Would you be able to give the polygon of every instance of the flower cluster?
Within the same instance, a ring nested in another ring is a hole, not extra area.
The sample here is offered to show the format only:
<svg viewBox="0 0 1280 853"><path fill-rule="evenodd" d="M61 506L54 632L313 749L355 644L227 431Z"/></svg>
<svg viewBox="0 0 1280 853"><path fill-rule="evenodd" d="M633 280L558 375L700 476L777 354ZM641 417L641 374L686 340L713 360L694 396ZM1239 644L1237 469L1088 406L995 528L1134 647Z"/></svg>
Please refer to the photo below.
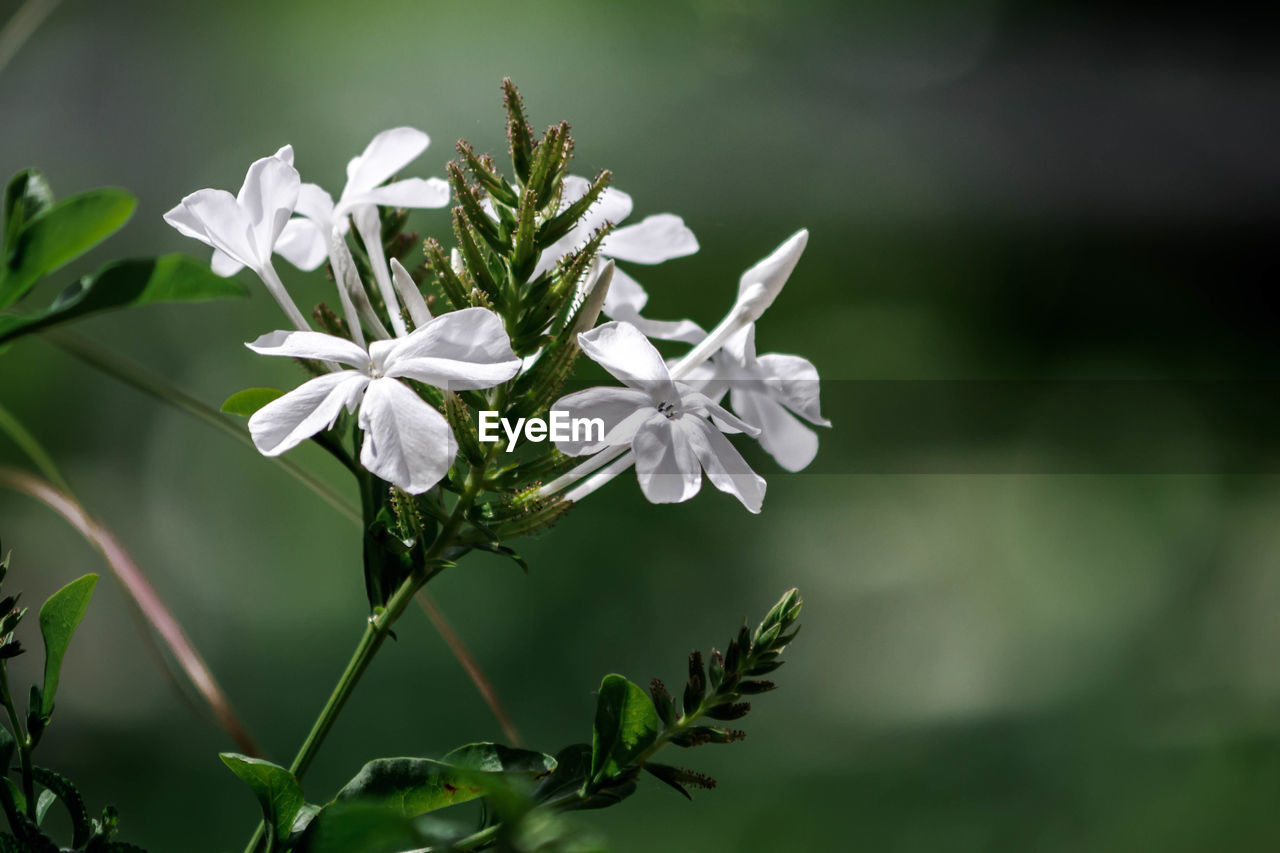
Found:
<svg viewBox="0 0 1280 853"><path fill-rule="evenodd" d="M213 271L228 276L246 267L255 272L295 328L267 333L248 345L255 353L301 359L313 378L253 411L248 426L260 452L276 456L313 437L341 456L350 434L362 469L407 496L421 515L440 516L446 492L468 499L467 518L490 541L537 528L633 464L643 493L653 503L681 502L698 493L703 476L758 513L766 486L725 434L753 436L786 470L798 471L815 458L818 437L805 423L827 425L819 412L817 372L809 361L793 355L756 355L755 323L783 289L808 240L802 229L741 276L734 306L709 333L693 321L646 318L647 292L619 264L655 264L698 252L698 241L680 217L663 212L622 227L632 210L631 196L611 187L608 171L589 179L568 174L574 142L562 122L535 139L513 86L505 84L513 181L499 173L492 160L461 141L446 178L397 178L430 144L426 133L405 126L380 133L348 164L346 185L337 198L299 177L290 145L251 164L238 194L208 188L191 194L164 216L175 229L212 247ZM603 423L603 433L539 446L511 435L486 447L475 431L476 413L487 410L528 419L554 410ZM319 304L308 319L294 302L273 266L276 254L304 271L330 263L340 312ZM451 202L455 248L447 252L434 238L425 242L425 264L412 259L414 240L404 232L408 209L446 207ZM582 353L622 383L564 394L564 385ZM682 357L667 362L650 339L690 346Z"/></svg>

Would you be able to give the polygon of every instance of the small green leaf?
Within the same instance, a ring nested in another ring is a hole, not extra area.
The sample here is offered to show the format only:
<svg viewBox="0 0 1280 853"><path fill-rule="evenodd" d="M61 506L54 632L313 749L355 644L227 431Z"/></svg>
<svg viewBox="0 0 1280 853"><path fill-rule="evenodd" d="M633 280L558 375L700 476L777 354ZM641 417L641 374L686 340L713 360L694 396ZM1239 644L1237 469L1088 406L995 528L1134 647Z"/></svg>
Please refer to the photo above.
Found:
<svg viewBox="0 0 1280 853"><path fill-rule="evenodd" d="M130 259L111 263L64 290L45 311L29 315L0 316L0 343L97 312L128 306L167 302L196 302L244 296L248 292L239 281L218 276L204 263L184 255L175 253L152 259Z"/></svg>
<svg viewBox="0 0 1280 853"><path fill-rule="evenodd" d="M36 819L37 825L42 825L49 809L57 799L57 795L50 790L46 789L39 794L36 811Z"/></svg>
<svg viewBox="0 0 1280 853"><path fill-rule="evenodd" d="M25 295L40 278L58 269L95 246L123 225L131 215L136 205L136 199L123 189L103 188L73 196L55 204L28 220L5 247L4 263L0 270L0 308L7 307Z"/></svg>
<svg viewBox="0 0 1280 853"><path fill-rule="evenodd" d="M34 169L24 169L15 174L7 184L4 196L3 217L4 226L2 247L9 247L26 223L40 215L53 205L54 201L52 190L41 172ZM0 257L5 257L8 253L4 251Z"/></svg>
<svg viewBox="0 0 1280 853"><path fill-rule="evenodd" d="M221 753L220 757L226 766L252 789L263 811L265 821L278 841L287 839L299 814L307 804L297 780L289 770L262 759L252 758L235 753Z"/></svg>
<svg viewBox="0 0 1280 853"><path fill-rule="evenodd" d="M556 769L556 759L545 754L508 748L489 743L480 743L458 748L440 761L420 758L390 758L371 761L338 793L335 802L357 800L374 803L397 810L402 816L413 817L476 798L486 793L484 778L487 774L520 774L537 778Z"/></svg>
<svg viewBox="0 0 1280 853"><path fill-rule="evenodd" d="M221 404L221 411L228 414L249 417L269 403L282 396L284 392L275 388L263 387L247 389L234 393Z"/></svg>
<svg viewBox="0 0 1280 853"><path fill-rule="evenodd" d="M653 743L662 729L661 721L652 702L640 687L617 674L605 676L600 688L597 703L592 749L591 780L598 780L617 776L641 753Z"/></svg>
<svg viewBox="0 0 1280 853"><path fill-rule="evenodd" d="M70 583L52 595L41 608L38 619L46 650L43 695L41 710L42 716L49 717L52 712L62 661L72 636L87 610L98 576L90 573Z"/></svg>

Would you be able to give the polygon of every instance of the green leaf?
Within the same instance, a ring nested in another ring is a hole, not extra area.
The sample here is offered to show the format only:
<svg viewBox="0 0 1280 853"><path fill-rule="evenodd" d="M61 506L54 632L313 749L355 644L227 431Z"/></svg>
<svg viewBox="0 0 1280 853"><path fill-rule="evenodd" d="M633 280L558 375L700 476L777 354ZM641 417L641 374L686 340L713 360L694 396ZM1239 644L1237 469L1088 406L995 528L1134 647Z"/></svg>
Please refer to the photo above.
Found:
<svg viewBox="0 0 1280 853"><path fill-rule="evenodd" d="M32 768L33 779L53 793L65 806L71 819L73 828L73 846L78 847L86 843L92 830L90 818L81 794L70 781L48 768L36 766Z"/></svg>
<svg viewBox="0 0 1280 853"><path fill-rule="evenodd" d="M417 828L414 821L395 810L382 805L355 801L330 803L310 823L294 849L298 853L399 853L406 850L420 848L431 841Z"/></svg>
<svg viewBox="0 0 1280 853"><path fill-rule="evenodd" d="M40 793L37 804L36 813L36 819L37 825L43 824L44 819L47 815L49 809L57 799L57 795L50 790L46 789Z"/></svg>
<svg viewBox="0 0 1280 853"><path fill-rule="evenodd" d="M52 595L41 608L38 619L45 646L46 654L41 713L47 718L52 712L62 661L72 636L87 610L98 576L90 573L70 583Z"/></svg>
<svg viewBox="0 0 1280 853"><path fill-rule="evenodd" d="M40 278L56 270L95 246L123 225L131 215L136 205L136 199L123 189L101 188L70 197L49 207L27 222L5 246L4 263L0 270L0 308L7 307L25 295Z"/></svg>
<svg viewBox="0 0 1280 853"><path fill-rule="evenodd" d="M247 389L234 393L221 404L221 411L228 414L249 417L269 403L282 396L284 392L274 388L261 387Z"/></svg>
<svg viewBox="0 0 1280 853"><path fill-rule="evenodd" d="M4 225L2 247L9 247L26 223L40 215L53 205L54 201L52 190L41 172L34 169L24 169L15 174L7 184L4 196L3 219ZM4 257L8 254L6 250L0 257Z"/></svg>
<svg viewBox="0 0 1280 853"><path fill-rule="evenodd" d="M236 753L221 753L220 757L226 766L252 789L263 811L264 819L277 841L287 839L300 812L307 805L298 781L289 770L262 759L252 758Z"/></svg>
<svg viewBox="0 0 1280 853"><path fill-rule="evenodd" d="M592 746L591 780L598 780L618 776L639 755L653 743L663 728L653 703L641 688L620 675L610 673L602 682L598 696Z"/></svg>
<svg viewBox="0 0 1280 853"><path fill-rule="evenodd" d="M552 756L539 752L513 748L489 742L478 742L459 747L444 756L441 761L456 768L486 773L505 773L528 774L537 779L556 770L557 760Z"/></svg>
<svg viewBox="0 0 1280 853"><path fill-rule="evenodd" d="M25 316L0 316L0 343L97 312L128 306L167 302L196 302L243 296L248 292L237 280L216 276L205 263L181 254L176 253L152 259L131 259L111 263L64 290L45 311Z"/></svg>
<svg viewBox="0 0 1280 853"><path fill-rule="evenodd" d="M485 774L521 774L537 778L556 769L556 759L542 753L513 749L488 743L480 743L458 748L440 761L421 758L390 758L371 761L338 793L335 802L358 800L393 809L403 816L413 817L476 798L486 793Z"/></svg>

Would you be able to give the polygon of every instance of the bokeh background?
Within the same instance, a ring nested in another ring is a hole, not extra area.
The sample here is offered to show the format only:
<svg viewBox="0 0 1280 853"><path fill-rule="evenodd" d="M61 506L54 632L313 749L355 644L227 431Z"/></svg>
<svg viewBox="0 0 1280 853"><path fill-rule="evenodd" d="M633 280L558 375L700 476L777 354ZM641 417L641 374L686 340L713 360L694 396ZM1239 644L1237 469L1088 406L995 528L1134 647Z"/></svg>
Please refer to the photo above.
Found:
<svg viewBox="0 0 1280 853"><path fill-rule="evenodd" d="M200 249L163 225L160 214L196 187L237 187L248 162L292 142L304 177L339 190L345 162L381 128L412 123L436 140L414 172L440 175L459 135L501 153L500 77L515 77L536 124L573 123L579 173L610 167L640 214L680 212L702 241L699 255L634 273L652 292L651 315L714 322L731 301L738 273L801 225L813 232L807 255L758 332L762 351L802 352L820 368L831 429L811 470L789 477L758 452L750 457L771 483L762 516L709 489L686 506L651 507L626 478L582 504L549 535L522 544L532 572L483 555L440 577L432 591L491 676L528 744L550 749L590 737L594 686L606 671L678 682L687 650L719 643L793 584L809 601L778 692L759 698L745 743L671 756L721 779L691 804L654 782L620 808L582 816L619 850L1272 850L1280 839L1280 453L1276 453L1276 228L1280 221L1280 75L1274 14L1216 5L1013 2L585 2L182 3L64 0L0 71L0 167L42 167L60 194L115 183L140 196L134 221L94 258ZM0 355L0 400L44 439L89 507L122 537L171 604L271 757L288 758L340 672L364 619L358 539L345 521L280 471L229 439L32 339ZM256 817L251 797L215 758L227 739L172 688L115 583L106 578L69 657L55 721L39 758L79 781L93 809L116 802L127 838L155 850L239 850ZM306 786L320 800L374 755L437 754L468 740L501 738L491 715L425 618L411 611L348 708ZM87 321L78 331L155 369L212 404L244 386L289 384L292 368L253 356L240 345L281 322L258 287L250 301L143 309ZM16 555L9 586L33 602L100 561L57 517L21 496L0 493L0 535ZM328 298L325 283L284 272L300 302ZM330 460L304 447L296 459L346 489ZM443 212L414 217L422 233L446 235ZM0 461L22 461L3 440Z"/></svg>

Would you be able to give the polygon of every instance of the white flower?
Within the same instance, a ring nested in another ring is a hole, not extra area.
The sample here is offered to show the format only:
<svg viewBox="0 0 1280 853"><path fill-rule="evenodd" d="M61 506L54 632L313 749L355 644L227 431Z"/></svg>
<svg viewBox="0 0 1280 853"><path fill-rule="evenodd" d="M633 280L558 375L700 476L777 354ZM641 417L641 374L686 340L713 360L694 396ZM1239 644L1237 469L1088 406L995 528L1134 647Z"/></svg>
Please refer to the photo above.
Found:
<svg viewBox="0 0 1280 853"><path fill-rule="evenodd" d="M807 243L808 231L801 229L785 241L768 256L747 270L740 278L737 298L733 307L718 324L669 369L671 379L701 384L712 369L703 370L707 361L717 354L728 340L756 321L777 297L797 263ZM540 488L538 493L543 496L555 494L567 489L566 499L575 501L586 497L627 469L635 460L635 454L626 452L625 446L614 446L603 450Z"/></svg>
<svg viewBox="0 0 1280 853"><path fill-rule="evenodd" d="M304 330L309 328L301 313L286 292L271 264L271 257L289 220L299 196L300 177L291 164L293 150L287 145L274 156L260 159L251 164L238 195L216 189L201 189L187 196L164 216L166 222L184 235L198 240L215 249L214 269L225 276L246 265L257 274L297 328Z"/></svg>
<svg viewBox="0 0 1280 853"><path fill-rule="evenodd" d="M718 352L728 340L747 326L756 322L778 296L798 262L807 244L809 231L802 229L791 236L766 257L745 271L740 278L737 298L732 309L712 331L695 344L692 350L680 359L672 369L673 375L683 378Z"/></svg>
<svg viewBox="0 0 1280 853"><path fill-rule="evenodd" d="M378 207L437 208L448 205L450 194L447 182L439 178L410 178L384 183L425 151L430 141L426 133L410 127L400 127L384 131L375 136L363 152L348 163L346 184L336 204L328 192L312 182L301 184L296 210L313 228L299 228L299 243L304 243L307 257L317 257L311 268L319 265L348 231L350 216L370 256L371 265L397 335L407 332L398 311L394 286L383 251Z"/></svg>
<svg viewBox="0 0 1280 853"><path fill-rule="evenodd" d="M317 433L331 427L342 410L358 411L358 425L365 433L359 461L369 471L409 493L418 494L430 489L447 473L458 447L443 415L400 380L404 378L451 390L486 389L511 379L520 368L500 318L485 308L468 308L431 319L404 338L374 342L367 350L348 340L316 332L272 332L247 345L259 354L321 360L351 367L312 379L257 411L249 420L250 433L259 451L268 456L279 455Z"/></svg>
<svg viewBox="0 0 1280 853"><path fill-rule="evenodd" d="M653 264L696 253L699 247L696 237L679 216L663 213L649 216L639 223L614 229L602 241L597 257L644 264ZM690 320L661 321L644 318L640 313L647 303L648 295L638 282L621 270L616 269L602 312L614 320L629 322L650 338L696 343L706 332ZM632 212L633 202L628 194L610 187L605 189L595 203L568 234L544 251L534 272L534 276L554 267L561 257L584 246L590 239L594 231L609 221L617 225ZM563 181L561 210L588 192L591 182L576 176L567 176Z"/></svg>
<svg viewBox="0 0 1280 853"><path fill-rule="evenodd" d="M819 375L813 364L800 356L780 354L756 355L754 324L749 324L729 338L712 360L691 372L686 381L718 402L727 391L732 410L745 421L760 428L758 439L763 448L786 470L796 472L808 466L816 456L819 441L816 433L798 419L804 419L815 425L830 426L830 421L821 416L819 396Z"/></svg>
<svg viewBox="0 0 1280 853"><path fill-rule="evenodd" d="M274 244L274 251L300 269L311 270L317 267L324 259L323 245L317 247L313 238L314 231L306 220L289 219L284 226ZM230 277L246 266L219 249L215 249L211 261L211 269L220 276ZM273 156L294 167L294 152L290 144L279 149ZM237 197L238 201L243 204L249 184L248 176Z"/></svg>
<svg viewBox="0 0 1280 853"><path fill-rule="evenodd" d="M737 497L753 514L760 511L765 491L765 480L754 473L722 432L744 432L755 436L759 432L696 390L673 381L659 353L635 325L614 321L577 336L583 352L621 381L626 388L598 387L567 395L552 406L553 410L568 412L571 418L600 418L605 424L602 442L575 441L557 442L557 448L570 455L581 455L631 445L640 486L647 499L654 503L682 502L694 496L700 490L703 470L717 488Z"/></svg>

